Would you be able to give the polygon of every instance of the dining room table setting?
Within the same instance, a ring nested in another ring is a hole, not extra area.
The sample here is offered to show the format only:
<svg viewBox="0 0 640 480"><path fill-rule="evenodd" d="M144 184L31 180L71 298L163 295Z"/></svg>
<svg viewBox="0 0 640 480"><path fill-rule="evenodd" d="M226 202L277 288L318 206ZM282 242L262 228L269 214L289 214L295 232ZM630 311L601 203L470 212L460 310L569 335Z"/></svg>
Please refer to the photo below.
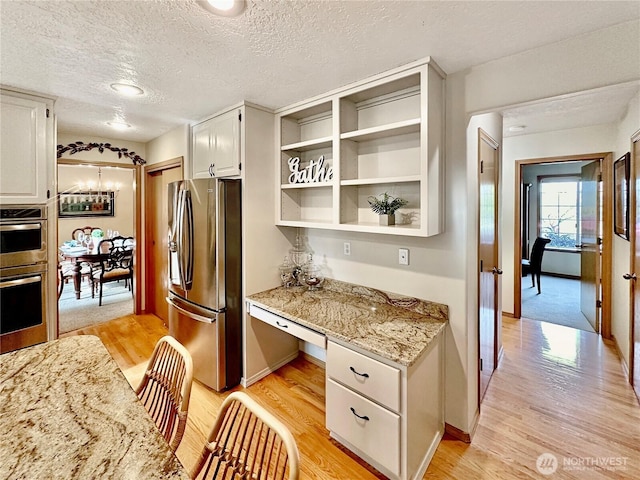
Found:
<svg viewBox="0 0 640 480"><path fill-rule="evenodd" d="M176 457L117 365L97 336L79 335L60 339L0 355L0 461L0 479L96 479L100 478L129 479L189 479L189 474Z"/></svg>

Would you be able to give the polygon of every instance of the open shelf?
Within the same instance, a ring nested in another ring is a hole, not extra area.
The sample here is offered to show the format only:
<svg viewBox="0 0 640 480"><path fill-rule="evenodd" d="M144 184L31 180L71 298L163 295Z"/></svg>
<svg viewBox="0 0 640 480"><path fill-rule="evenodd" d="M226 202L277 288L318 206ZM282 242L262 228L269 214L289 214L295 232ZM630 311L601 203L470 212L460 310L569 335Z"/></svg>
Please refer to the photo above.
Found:
<svg viewBox="0 0 640 480"><path fill-rule="evenodd" d="M431 236L442 232L444 216L442 210L444 170L444 77L442 71L429 59L378 75L315 98L309 102L286 107L276 112L279 143L280 194L278 198L277 225L413 236ZM408 205L396 212L396 226L380 226L378 215L372 212L367 198L385 193L408 200ZM332 168L332 177L318 173L317 163L322 156L324 169ZM308 173L296 174L304 169Z"/></svg>
<svg viewBox="0 0 640 480"><path fill-rule="evenodd" d="M342 133L340 137L345 140L350 140L358 142L366 141L411 133L416 133L420 131L421 122L419 117L414 119L406 120L389 124L372 127L365 129Z"/></svg>

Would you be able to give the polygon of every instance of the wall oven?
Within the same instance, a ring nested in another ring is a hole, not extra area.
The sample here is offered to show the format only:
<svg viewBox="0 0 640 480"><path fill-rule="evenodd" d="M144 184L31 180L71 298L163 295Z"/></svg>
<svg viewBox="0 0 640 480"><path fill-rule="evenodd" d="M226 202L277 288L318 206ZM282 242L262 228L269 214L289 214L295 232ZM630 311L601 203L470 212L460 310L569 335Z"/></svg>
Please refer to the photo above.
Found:
<svg viewBox="0 0 640 480"><path fill-rule="evenodd" d="M0 207L0 268L41 263L46 263L47 259L46 241L47 237L47 229L46 206L23 206L13 205L9 207Z"/></svg>
<svg viewBox="0 0 640 480"><path fill-rule="evenodd" d="M46 205L13 205L0 207L0 354L47 341L46 307L47 301L47 226Z"/></svg>

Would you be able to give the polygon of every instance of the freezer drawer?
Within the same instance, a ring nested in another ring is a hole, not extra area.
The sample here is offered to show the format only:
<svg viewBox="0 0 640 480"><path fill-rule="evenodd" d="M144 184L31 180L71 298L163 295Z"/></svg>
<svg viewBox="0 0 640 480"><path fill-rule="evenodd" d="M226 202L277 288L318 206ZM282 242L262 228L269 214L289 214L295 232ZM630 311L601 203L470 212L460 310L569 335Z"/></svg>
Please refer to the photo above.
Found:
<svg viewBox="0 0 640 480"><path fill-rule="evenodd" d="M217 391L221 391L226 387L224 342L220 340L224 338L224 313L204 312L200 310L190 312L190 306L181 302L177 299L167 298L169 305L169 333L184 346L192 356L195 379Z"/></svg>

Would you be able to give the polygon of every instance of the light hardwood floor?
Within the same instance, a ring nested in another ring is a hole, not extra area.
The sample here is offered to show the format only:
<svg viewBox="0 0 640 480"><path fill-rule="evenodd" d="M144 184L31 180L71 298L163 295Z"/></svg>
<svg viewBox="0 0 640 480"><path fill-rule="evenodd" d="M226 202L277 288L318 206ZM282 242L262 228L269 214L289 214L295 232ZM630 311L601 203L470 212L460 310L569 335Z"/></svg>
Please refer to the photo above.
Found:
<svg viewBox="0 0 640 480"><path fill-rule="evenodd" d="M604 342L595 334L542 322L503 318L504 355L491 381L481 408L480 421L471 445L444 436L424 479L605 479L640 479L640 406L630 386L626 383L620 361L613 346ZM301 479L367 479L382 478L376 472L328 437L324 424L324 369L300 357L249 388L248 393L282 420L294 434L301 454ZM150 315L130 316L69 334L92 334L100 337L131 383L136 386L156 341L168 331L157 317ZM218 394L196 383L193 390L186 434L177 452L178 457L187 469L191 469L226 393ZM544 453L555 455L558 467L554 474L546 476L537 471L536 460ZM594 466L594 462L615 462L612 466Z"/></svg>

